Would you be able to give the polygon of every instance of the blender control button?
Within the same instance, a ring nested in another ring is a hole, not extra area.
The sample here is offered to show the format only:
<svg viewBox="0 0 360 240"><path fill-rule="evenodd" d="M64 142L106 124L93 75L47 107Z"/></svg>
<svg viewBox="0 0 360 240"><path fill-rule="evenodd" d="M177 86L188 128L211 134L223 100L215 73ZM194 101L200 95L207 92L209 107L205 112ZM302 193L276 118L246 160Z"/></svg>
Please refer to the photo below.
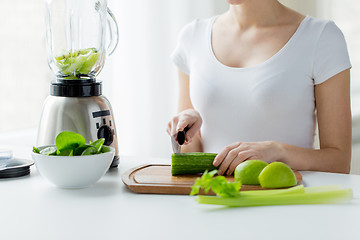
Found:
<svg viewBox="0 0 360 240"><path fill-rule="evenodd" d="M97 133L97 137L100 138L105 138L105 140L104 145L105 145L109 146L113 141L113 132L111 128L105 125L100 127Z"/></svg>

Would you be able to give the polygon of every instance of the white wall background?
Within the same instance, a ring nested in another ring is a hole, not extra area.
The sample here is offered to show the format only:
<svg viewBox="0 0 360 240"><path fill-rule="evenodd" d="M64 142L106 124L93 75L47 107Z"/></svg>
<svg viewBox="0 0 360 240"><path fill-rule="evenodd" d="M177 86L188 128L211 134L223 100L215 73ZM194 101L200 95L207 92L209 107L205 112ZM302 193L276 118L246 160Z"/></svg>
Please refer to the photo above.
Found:
<svg viewBox="0 0 360 240"><path fill-rule="evenodd" d="M176 69L169 57L176 44L178 33L183 26L195 18L209 17L222 12L228 8L224 1L214 0L145 0L141 1L111 1L110 6L116 14L121 34L119 46L115 54L108 58L107 64L101 77L104 81L105 94L109 97L113 105L117 124L120 152L126 155L135 155L168 156L171 152L170 138L165 131L167 123L176 112L177 86ZM114 80L110 85L106 78Z"/></svg>
<svg viewBox="0 0 360 240"><path fill-rule="evenodd" d="M119 46L115 53L109 57L99 78L104 81L104 93L111 101L115 114L119 140L120 153L126 155L138 155L162 157L167 157L171 151L170 141L165 131L168 120L176 113L177 83L175 66L170 61L169 56L175 46L178 33L183 26L195 18L202 18L221 13L227 9L227 5L224 0L140 0L136 1L114 0L109 0L109 5L118 20L120 31L120 41ZM43 0L0 0L0 70L0 137L8 132L30 128L36 128L39 120L43 102L49 92L49 84L53 76L46 63L44 32ZM307 14L333 19L343 31L348 43L351 59L353 64L352 75L353 97L360 91L360 23L360 6L356 0L282 0L285 4ZM360 100L358 105L353 103L353 109L360 107ZM37 139L33 139L33 145Z"/></svg>

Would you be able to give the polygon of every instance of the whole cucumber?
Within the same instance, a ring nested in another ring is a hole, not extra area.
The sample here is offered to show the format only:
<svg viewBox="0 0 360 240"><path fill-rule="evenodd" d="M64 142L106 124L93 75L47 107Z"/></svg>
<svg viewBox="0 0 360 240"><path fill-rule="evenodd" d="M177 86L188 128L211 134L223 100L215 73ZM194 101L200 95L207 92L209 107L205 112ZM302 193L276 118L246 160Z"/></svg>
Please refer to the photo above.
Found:
<svg viewBox="0 0 360 240"><path fill-rule="evenodd" d="M206 170L210 171L218 168L214 167L212 163L217 154L213 153L191 152L193 153L173 153L171 156L172 162L171 169L171 173L173 176L177 175L192 174L196 174L205 172Z"/></svg>

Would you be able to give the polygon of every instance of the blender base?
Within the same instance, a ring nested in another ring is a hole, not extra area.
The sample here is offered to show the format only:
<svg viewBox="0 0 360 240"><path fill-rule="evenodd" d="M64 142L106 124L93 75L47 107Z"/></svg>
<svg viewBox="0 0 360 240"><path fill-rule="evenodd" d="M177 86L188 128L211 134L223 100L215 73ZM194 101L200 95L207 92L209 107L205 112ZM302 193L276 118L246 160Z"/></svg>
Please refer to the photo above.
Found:
<svg viewBox="0 0 360 240"><path fill-rule="evenodd" d="M61 131L70 131L78 133L85 137L86 142L94 141L100 138L105 138L104 146L105 145L115 148L115 156L110 168L118 167L119 161L117 135L113 113L110 103L106 97L102 95L101 82L89 81L82 81L76 82L72 80L70 81L59 81L51 84L51 95L48 96L44 104L39 126L37 140L37 146L54 145L56 137Z"/></svg>
<svg viewBox="0 0 360 240"><path fill-rule="evenodd" d="M120 160L119 156L116 155L116 157L115 155L112 163L110 167L111 168L117 168L119 164Z"/></svg>

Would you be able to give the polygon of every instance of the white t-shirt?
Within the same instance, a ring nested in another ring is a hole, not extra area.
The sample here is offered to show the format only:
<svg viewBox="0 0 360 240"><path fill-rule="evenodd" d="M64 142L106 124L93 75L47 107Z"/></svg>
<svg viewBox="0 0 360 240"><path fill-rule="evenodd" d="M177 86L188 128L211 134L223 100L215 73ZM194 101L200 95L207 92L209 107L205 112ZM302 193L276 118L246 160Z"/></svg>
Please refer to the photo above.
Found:
<svg viewBox="0 0 360 240"><path fill-rule="evenodd" d="M216 17L201 20L197 19L184 27L179 36L178 44L171 57L175 64L190 77L190 95L193 106L202 115L203 123L201 130L205 152L220 152L225 146L238 141L242 142L263 141L271 140L306 148L313 148L315 125L315 109L314 86L323 82L340 72L351 67L344 36L338 27L331 21L318 19L306 16L288 42L274 55L263 63L251 67L239 68L229 67L218 61L213 52L211 44L212 25Z"/></svg>

